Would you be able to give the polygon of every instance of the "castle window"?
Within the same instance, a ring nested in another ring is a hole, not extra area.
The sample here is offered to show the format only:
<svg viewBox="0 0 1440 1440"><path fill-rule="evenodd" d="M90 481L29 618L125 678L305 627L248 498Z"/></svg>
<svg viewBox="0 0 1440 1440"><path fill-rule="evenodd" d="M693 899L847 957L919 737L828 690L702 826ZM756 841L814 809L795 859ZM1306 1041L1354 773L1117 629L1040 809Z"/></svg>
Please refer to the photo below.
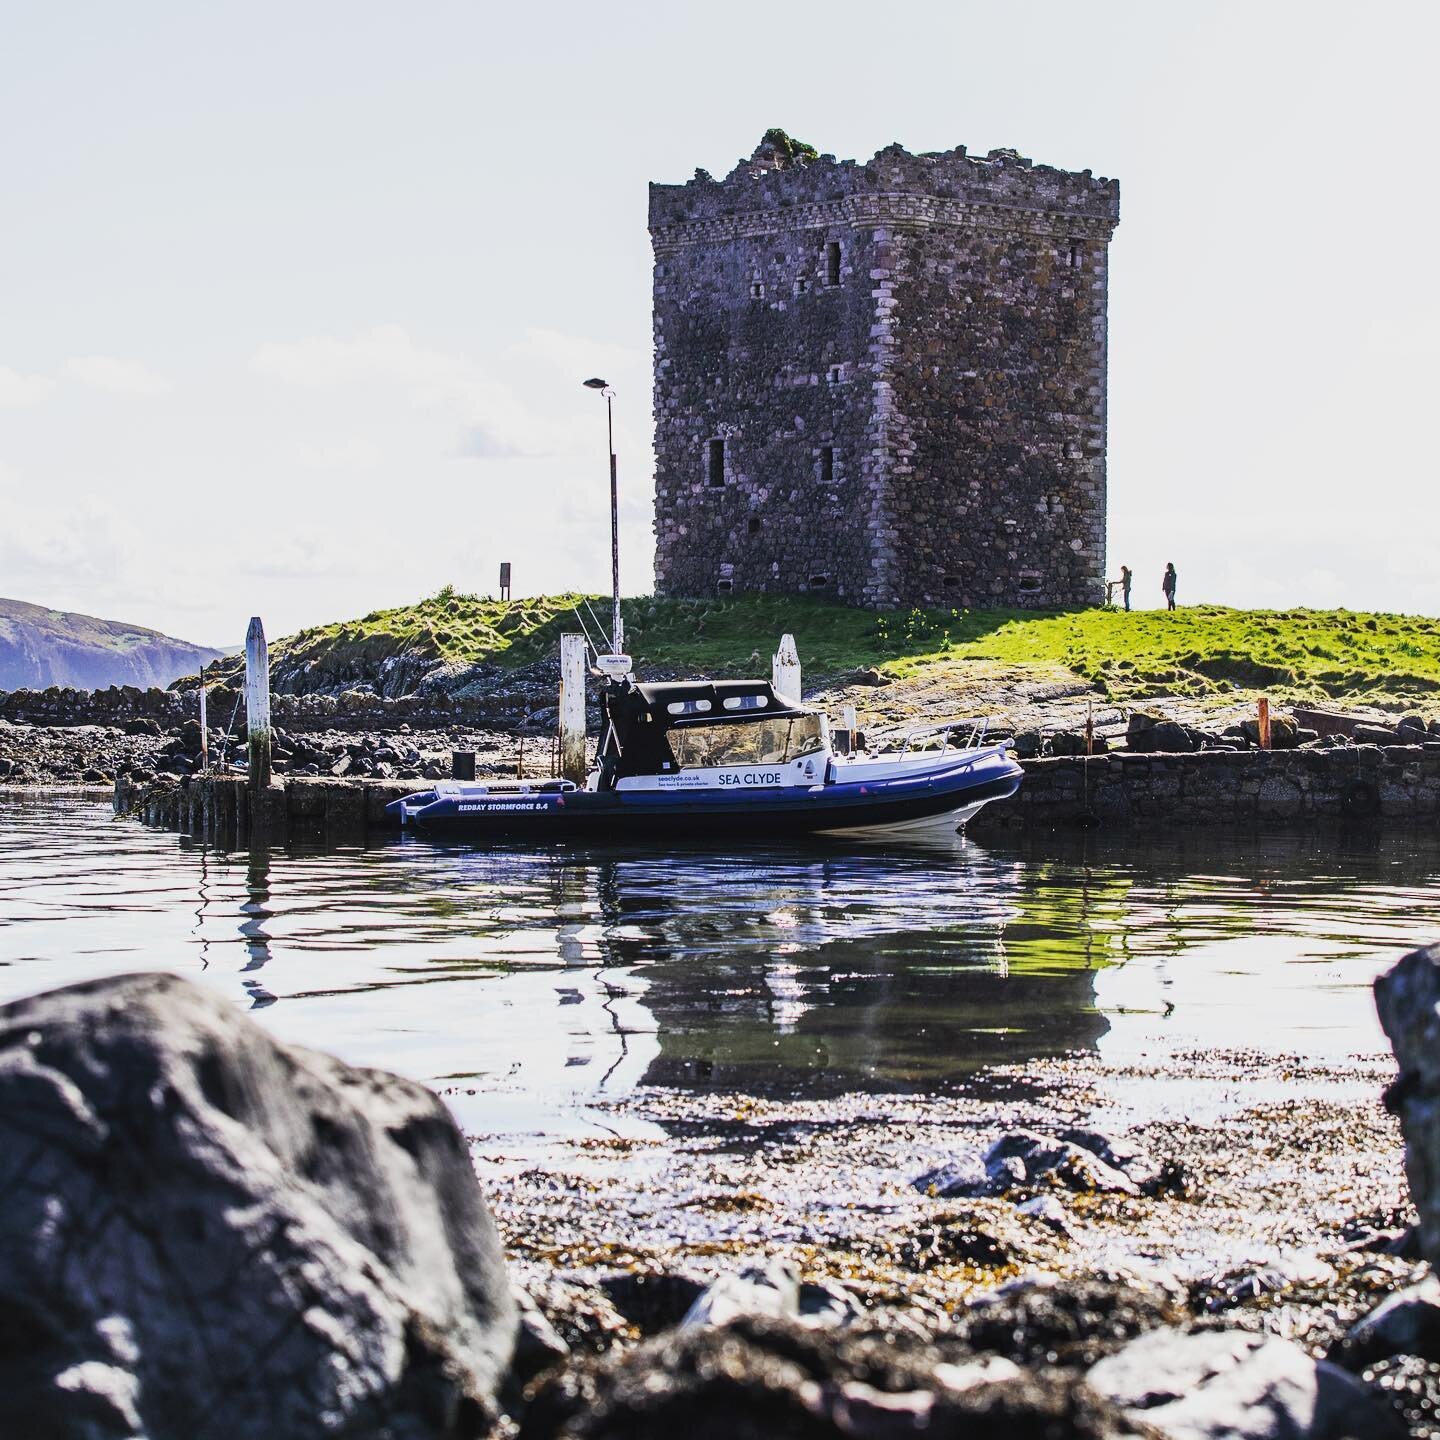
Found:
<svg viewBox="0 0 1440 1440"><path fill-rule="evenodd" d="M834 446L823 446L820 452L820 482L827 485L834 483Z"/></svg>
<svg viewBox="0 0 1440 1440"><path fill-rule="evenodd" d="M1038 593L1041 589L1041 578L1038 574L1030 573L1022 573L1019 578L1017 588L1022 593Z"/></svg>
<svg viewBox="0 0 1440 1440"><path fill-rule="evenodd" d="M841 283L841 247L839 242L829 242L826 247L827 285L834 287Z"/></svg>
<svg viewBox="0 0 1440 1440"><path fill-rule="evenodd" d="M795 293L798 295L806 294L810 288L811 282L809 276L799 276L795 282Z"/></svg>
<svg viewBox="0 0 1440 1440"><path fill-rule="evenodd" d="M728 578L720 579L717 583L717 592L721 594L729 594L733 592L734 588L734 581Z"/></svg>
<svg viewBox="0 0 1440 1440"><path fill-rule="evenodd" d="M1077 240L1071 240L1069 246L1069 253L1068 264L1071 269L1081 269L1082 249L1081 243Z"/></svg>
<svg viewBox="0 0 1440 1440"><path fill-rule="evenodd" d="M843 382L844 378L844 369L843 365L832 365L827 372L827 383L832 384L838 384Z"/></svg>
<svg viewBox="0 0 1440 1440"><path fill-rule="evenodd" d="M707 484L713 488L723 488L725 484L725 442L721 437L708 441L707 468Z"/></svg>
<svg viewBox="0 0 1440 1440"><path fill-rule="evenodd" d="M750 291L752 298L763 299L765 294L765 288L763 282L756 281L752 283Z"/></svg>
<svg viewBox="0 0 1440 1440"><path fill-rule="evenodd" d="M757 534L760 531L761 525L760 517L752 516L747 521L747 533L751 535Z"/></svg>
<svg viewBox="0 0 1440 1440"><path fill-rule="evenodd" d="M830 577L826 574L813 574L809 577L808 586L811 589L824 588L829 586L830 582Z"/></svg>

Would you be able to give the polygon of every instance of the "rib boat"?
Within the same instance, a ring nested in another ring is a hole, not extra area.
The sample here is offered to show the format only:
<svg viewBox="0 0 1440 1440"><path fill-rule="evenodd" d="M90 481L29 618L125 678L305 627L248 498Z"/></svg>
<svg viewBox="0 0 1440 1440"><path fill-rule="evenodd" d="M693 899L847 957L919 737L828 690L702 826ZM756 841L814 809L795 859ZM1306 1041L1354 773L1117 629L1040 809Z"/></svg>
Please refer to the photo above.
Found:
<svg viewBox="0 0 1440 1440"><path fill-rule="evenodd" d="M966 721L865 737L848 730L832 735L826 714L785 697L764 679L647 684L601 669L602 738L595 766L583 784L565 779L450 781L392 802L387 808L404 827L535 839L740 836L763 841L785 835L914 836L955 831L986 803L1011 796L1023 776L1007 741L986 741L985 721Z"/></svg>

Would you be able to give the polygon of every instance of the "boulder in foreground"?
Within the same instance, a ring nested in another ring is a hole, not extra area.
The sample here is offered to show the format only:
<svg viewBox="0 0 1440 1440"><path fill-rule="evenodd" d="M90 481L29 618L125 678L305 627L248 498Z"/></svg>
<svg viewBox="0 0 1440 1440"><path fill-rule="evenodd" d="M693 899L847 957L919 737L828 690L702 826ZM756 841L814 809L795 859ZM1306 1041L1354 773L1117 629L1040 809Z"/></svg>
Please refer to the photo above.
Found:
<svg viewBox="0 0 1440 1440"><path fill-rule="evenodd" d="M1422 1255L1434 1267L1440 1264L1440 1007L1440 944L1410 952L1374 983L1379 1019L1391 1043L1400 1073L1386 1093L1386 1104L1399 1118L1406 1148L1405 1165L1410 1193L1419 1215L1419 1236Z"/></svg>
<svg viewBox="0 0 1440 1440"><path fill-rule="evenodd" d="M275 1440L336 1434L414 1440L483 1434L513 1349L517 1319L497 1237L460 1133L438 1098L417 1084L279 1042L215 994L177 976L150 974L106 978L0 1007L0 1390L10 1417L25 1416L34 1435L192 1440L204 1435Z"/></svg>

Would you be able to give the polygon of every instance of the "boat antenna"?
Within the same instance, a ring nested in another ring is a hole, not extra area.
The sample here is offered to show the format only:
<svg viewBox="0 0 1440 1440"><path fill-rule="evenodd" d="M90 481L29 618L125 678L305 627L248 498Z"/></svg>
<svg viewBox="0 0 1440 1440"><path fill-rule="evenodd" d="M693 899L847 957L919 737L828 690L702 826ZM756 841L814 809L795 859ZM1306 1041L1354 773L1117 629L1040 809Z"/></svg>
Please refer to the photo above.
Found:
<svg viewBox="0 0 1440 1440"><path fill-rule="evenodd" d="M596 377L583 381L584 387L600 392L606 400L610 488L612 572L612 654L623 654L623 630L620 608L620 588L619 573L617 464L613 435L613 389L606 380Z"/></svg>
<svg viewBox="0 0 1440 1440"><path fill-rule="evenodd" d="M604 627L593 610L588 597L583 597L585 608L595 625L597 634L603 637L604 633ZM602 653L598 644L592 643L596 656ZM587 628L587 638L589 633Z"/></svg>

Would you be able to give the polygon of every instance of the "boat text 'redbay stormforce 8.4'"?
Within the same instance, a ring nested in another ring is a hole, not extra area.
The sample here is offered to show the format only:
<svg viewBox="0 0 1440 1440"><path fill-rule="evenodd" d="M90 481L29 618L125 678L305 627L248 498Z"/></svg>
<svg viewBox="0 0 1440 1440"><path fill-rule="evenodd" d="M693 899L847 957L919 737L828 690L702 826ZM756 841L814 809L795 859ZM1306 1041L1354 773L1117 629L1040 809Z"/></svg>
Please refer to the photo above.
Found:
<svg viewBox="0 0 1440 1440"><path fill-rule="evenodd" d="M954 830L987 803L1014 794L1023 774L1006 741L986 743L984 723L969 721L871 738L868 744L849 730L832 737L825 714L788 699L762 679L646 684L612 672L601 683L602 735L596 765L583 785L564 779L446 782L392 803L388 809L407 826L540 839L578 837L606 840L658 834L696 839L722 834L764 840L787 834L895 835Z"/></svg>

